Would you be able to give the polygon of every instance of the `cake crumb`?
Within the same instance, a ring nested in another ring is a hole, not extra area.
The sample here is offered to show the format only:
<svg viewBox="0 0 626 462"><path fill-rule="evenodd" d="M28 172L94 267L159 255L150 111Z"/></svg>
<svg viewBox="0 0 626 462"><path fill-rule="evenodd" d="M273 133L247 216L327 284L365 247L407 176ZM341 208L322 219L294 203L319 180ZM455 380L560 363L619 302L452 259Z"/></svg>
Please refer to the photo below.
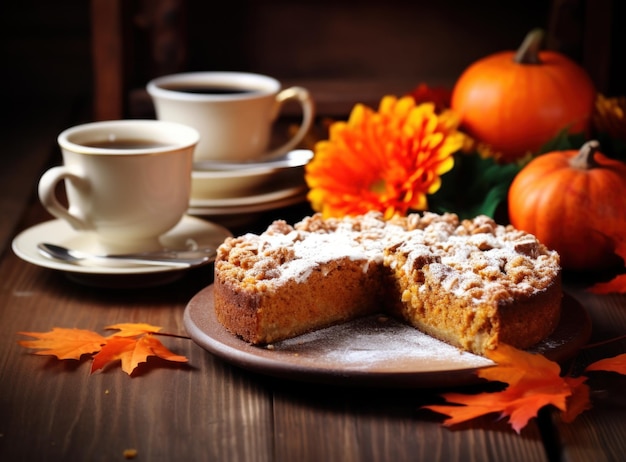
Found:
<svg viewBox="0 0 626 462"><path fill-rule="evenodd" d="M138 451L135 449L126 449L123 451L123 455L125 459L133 459L138 456Z"/></svg>

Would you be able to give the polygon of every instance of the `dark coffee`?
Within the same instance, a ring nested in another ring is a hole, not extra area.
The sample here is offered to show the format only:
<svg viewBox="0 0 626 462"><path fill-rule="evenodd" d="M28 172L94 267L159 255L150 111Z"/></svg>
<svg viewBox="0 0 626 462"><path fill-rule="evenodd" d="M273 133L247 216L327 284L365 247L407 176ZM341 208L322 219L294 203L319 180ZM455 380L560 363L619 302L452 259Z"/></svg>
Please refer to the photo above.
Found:
<svg viewBox="0 0 626 462"><path fill-rule="evenodd" d="M171 146L171 144L159 142L148 139L107 139L103 140L99 140L91 142L79 143L82 145L87 147L109 149L125 149L129 150L138 149L148 149L161 148Z"/></svg>
<svg viewBox="0 0 626 462"><path fill-rule="evenodd" d="M205 85L207 86L195 85L181 85L179 86L169 86L163 88L173 91L196 94L219 95L230 95L254 93L259 90L251 88L220 86L213 86Z"/></svg>

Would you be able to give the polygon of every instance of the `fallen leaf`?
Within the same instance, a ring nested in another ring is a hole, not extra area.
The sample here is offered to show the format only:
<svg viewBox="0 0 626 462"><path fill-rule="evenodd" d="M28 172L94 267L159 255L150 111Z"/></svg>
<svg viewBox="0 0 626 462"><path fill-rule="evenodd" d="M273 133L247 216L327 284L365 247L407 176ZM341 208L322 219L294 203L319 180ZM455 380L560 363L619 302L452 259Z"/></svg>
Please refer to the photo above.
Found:
<svg viewBox="0 0 626 462"><path fill-rule="evenodd" d="M119 330L119 332L115 333L114 336L123 337L131 337L140 335L148 333L155 333L160 331L163 328L161 327L143 323L121 323L113 325L107 326L106 325L105 329L110 330Z"/></svg>
<svg viewBox="0 0 626 462"><path fill-rule="evenodd" d="M175 354L165 347L158 339L151 335L148 335L144 337L143 336L142 341L145 342L155 356L168 361L177 362L188 362L188 359L184 356Z"/></svg>
<svg viewBox="0 0 626 462"><path fill-rule="evenodd" d="M626 293L626 274L621 274L607 282L597 283L590 287L588 290L593 293L600 295L612 293ZM617 231L608 236L614 242L615 246L614 252L618 256L626 263L626 234Z"/></svg>
<svg viewBox="0 0 626 462"><path fill-rule="evenodd" d="M564 377L564 379L568 384L572 391L572 395L568 396L566 409L561 412L561 417L564 422L569 423L573 422L577 416L586 410L591 409L590 392L589 386L586 383L586 377L579 377L575 378L571 377Z"/></svg>
<svg viewBox="0 0 626 462"><path fill-rule="evenodd" d="M610 358L606 358L595 362L589 365L584 371L605 371L616 372L620 374L626 375L626 353Z"/></svg>
<svg viewBox="0 0 626 462"><path fill-rule="evenodd" d="M525 427L530 419L536 416L539 410L547 405L552 405L565 412L567 408L567 400L573 393L571 386L560 374L560 366L541 355L528 353L506 345L502 345L486 355L495 362L495 366L480 369L477 375L488 380L502 382L509 385L503 391L470 395L455 393L447 393L441 396L450 404L425 406L425 408L450 416L444 421L444 425L449 426L491 413L496 413L503 417L508 416L510 425L518 433Z"/></svg>
<svg viewBox="0 0 626 462"><path fill-rule="evenodd" d="M108 338L89 330L60 328L55 327L49 332L19 332L19 334L34 337L38 340L23 340L18 342L21 346L40 350L35 354L46 355L53 355L60 359L80 359L84 354L94 355L91 369L92 373L106 367L110 362L121 361L122 369L130 376L139 364L147 361L148 357L155 356L168 361L181 362L188 362L187 357L175 354L165 347L153 334L158 332L163 328L142 323L123 323L109 326L104 329L119 331Z"/></svg>
<svg viewBox="0 0 626 462"><path fill-rule="evenodd" d="M156 356L169 361L183 362L187 362L187 357L176 355L163 346L161 342L150 334L146 334L138 338L120 337L115 336L108 338L106 343L98 354L95 354L91 370L92 373L104 368L108 364L115 361L120 360L123 371L130 375L140 363L146 362L149 356Z"/></svg>
<svg viewBox="0 0 626 462"><path fill-rule="evenodd" d="M56 327L48 332L19 332L19 334L37 338L37 340L24 340L17 342L22 346L34 349L40 349L34 354L43 355L53 355L60 359L80 359L83 355L96 353L101 350L102 346L106 343L106 339L101 335L89 330Z"/></svg>

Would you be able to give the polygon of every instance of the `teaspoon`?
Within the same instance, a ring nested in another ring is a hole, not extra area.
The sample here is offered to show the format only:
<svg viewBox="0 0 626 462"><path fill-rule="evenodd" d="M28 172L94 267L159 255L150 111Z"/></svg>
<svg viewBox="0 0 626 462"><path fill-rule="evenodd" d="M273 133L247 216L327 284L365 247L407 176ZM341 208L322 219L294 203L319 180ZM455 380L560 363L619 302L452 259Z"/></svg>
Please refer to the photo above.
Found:
<svg viewBox="0 0 626 462"><path fill-rule="evenodd" d="M188 250L178 251L168 250L153 252L149 252L122 254L117 254L97 255L49 243L39 243L37 246L40 253L49 258L75 264L93 264L116 261L121 261L146 265L168 266L172 267L183 268L194 266L210 262L215 257L216 253L215 249L211 248L206 248L195 250Z"/></svg>

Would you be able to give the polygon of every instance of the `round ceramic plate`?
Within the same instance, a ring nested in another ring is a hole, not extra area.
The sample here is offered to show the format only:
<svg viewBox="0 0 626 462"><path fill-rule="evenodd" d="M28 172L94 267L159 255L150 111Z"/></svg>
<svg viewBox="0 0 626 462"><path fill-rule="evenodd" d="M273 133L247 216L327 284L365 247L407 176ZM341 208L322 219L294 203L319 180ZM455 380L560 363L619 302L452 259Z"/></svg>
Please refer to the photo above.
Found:
<svg viewBox="0 0 626 462"><path fill-rule="evenodd" d="M190 300L184 314L184 324L191 338L206 350L230 363L251 371L282 378L337 385L389 387L434 387L468 385L479 381L475 373L478 368L494 364L489 360L460 350L437 340L393 319L370 316L273 344L270 348L253 346L231 334L217 321L213 303L213 286L208 286ZM576 300L566 295L563 300L561 321L554 334L532 349L555 361L562 361L571 357L587 342L591 332L591 322L585 310Z"/></svg>
<svg viewBox="0 0 626 462"><path fill-rule="evenodd" d="M67 222L58 219L38 224L25 230L15 237L12 243L12 248L16 255L26 261L39 266L65 272L76 280L91 285L115 286L120 285L154 285L171 281L188 268L175 268L163 266L145 265L115 261L108 262L104 265L93 265L85 266L51 259L42 255L37 248L38 243L47 242L86 252L94 252L96 248L96 241L93 233L75 231ZM227 229L221 226L195 217L185 216L176 226L160 238L164 249L179 250L201 247L217 247L228 237L233 235ZM150 278L131 278L131 276L145 276L150 274ZM165 275L157 279L151 275Z"/></svg>

